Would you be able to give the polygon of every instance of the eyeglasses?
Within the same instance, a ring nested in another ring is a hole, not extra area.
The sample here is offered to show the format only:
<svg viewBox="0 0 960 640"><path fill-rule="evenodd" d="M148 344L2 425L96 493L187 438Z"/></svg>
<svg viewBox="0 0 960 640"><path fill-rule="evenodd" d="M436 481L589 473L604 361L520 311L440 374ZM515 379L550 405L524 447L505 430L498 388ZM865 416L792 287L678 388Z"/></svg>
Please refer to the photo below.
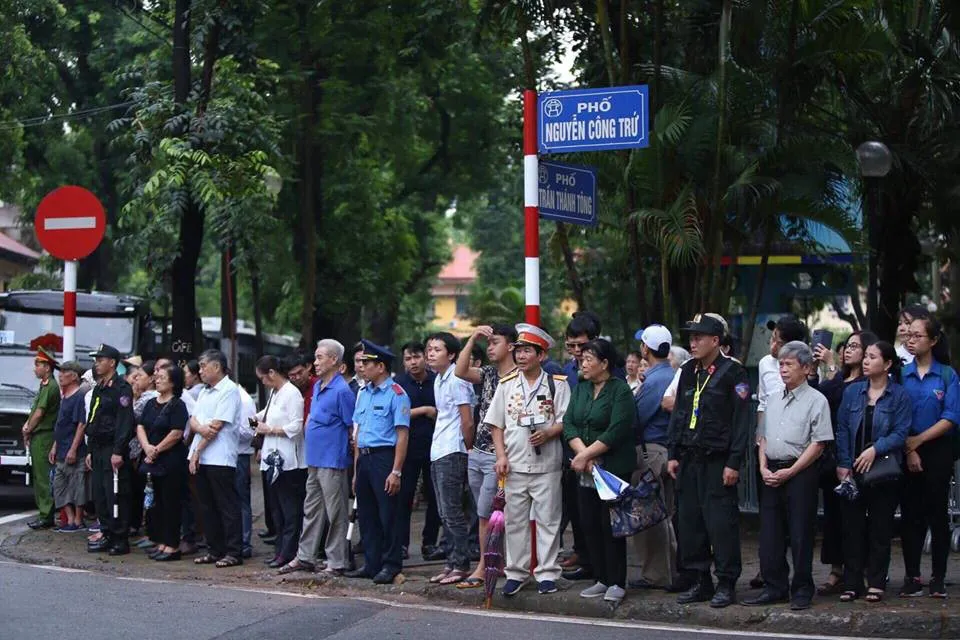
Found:
<svg viewBox="0 0 960 640"><path fill-rule="evenodd" d="M922 339L927 339L930 337L926 334L914 333L908 333L907 336L908 341L913 340L918 341Z"/></svg>
<svg viewBox="0 0 960 640"><path fill-rule="evenodd" d="M569 350L573 351L582 349L586 345L588 341L582 342L566 342L565 347Z"/></svg>
<svg viewBox="0 0 960 640"><path fill-rule="evenodd" d="M849 350L862 349L862 345L857 343L847 343L849 344L845 345L845 349Z"/></svg>

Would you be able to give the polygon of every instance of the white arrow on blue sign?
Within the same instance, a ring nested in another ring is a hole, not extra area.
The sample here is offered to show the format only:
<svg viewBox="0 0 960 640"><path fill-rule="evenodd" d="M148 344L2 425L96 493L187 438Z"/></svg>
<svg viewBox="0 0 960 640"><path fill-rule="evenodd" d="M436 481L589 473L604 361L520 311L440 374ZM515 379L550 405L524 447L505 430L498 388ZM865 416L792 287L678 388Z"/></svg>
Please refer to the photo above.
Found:
<svg viewBox="0 0 960 640"><path fill-rule="evenodd" d="M587 226L597 225L597 180L596 171L592 168L552 162L539 161L538 189L540 217L557 221Z"/></svg>
<svg viewBox="0 0 960 640"><path fill-rule="evenodd" d="M538 98L538 147L540 153L555 153L642 148L649 147L649 96L647 84L599 89L585 89L543 93Z"/></svg>

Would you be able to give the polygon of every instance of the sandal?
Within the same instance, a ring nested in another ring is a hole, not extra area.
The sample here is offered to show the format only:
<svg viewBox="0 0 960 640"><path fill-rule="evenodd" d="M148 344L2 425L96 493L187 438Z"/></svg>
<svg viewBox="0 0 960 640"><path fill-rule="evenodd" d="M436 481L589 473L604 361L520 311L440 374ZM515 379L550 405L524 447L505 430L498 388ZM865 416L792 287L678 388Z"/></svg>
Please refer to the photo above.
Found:
<svg viewBox="0 0 960 640"><path fill-rule="evenodd" d="M884 593L877 591L869 591L864 598L865 602L872 603L880 603L883 599Z"/></svg>
<svg viewBox="0 0 960 640"><path fill-rule="evenodd" d="M456 570L452 570L446 577L439 581L439 584L446 586L456 584L463 582L468 575L467 571Z"/></svg>
<svg viewBox="0 0 960 640"><path fill-rule="evenodd" d="M827 580L817 588L817 595L833 595L841 592L843 588L841 581L843 576L836 572L831 571ZM830 582L830 578L837 578L834 582Z"/></svg>
<svg viewBox="0 0 960 640"><path fill-rule="evenodd" d="M216 557L210 554L206 554L198 558L194 559L194 563L198 565L202 565L213 564L219 560Z"/></svg>
<svg viewBox="0 0 960 640"><path fill-rule="evenodd" d="M840 602L852 602L856 600L859 596L857 592L848 590L843 592L840 596Z"/></svg>
<svg viewBox="0 0 960 640"><path fill-rule="evenodd" d="M216 568L228 568L242 565L242 560L229 555L227 555L216 562L215 565Z"/></svg>
<svg viewBox="0 0 960 640"><path fill-rule="evenodd" d="M433 584L438 584L448 576L452 571L452 569L445 568L442 572L430 578L429 582Z"/></svg>
<svg viewBox="0 0 960 640"><path fill-rule="evenodd" d="M466 589L470 589L482 587L484 586L484 581L482 578L474 577L469 577L464 580L456 584L456 588L461 590Z"/></svg>

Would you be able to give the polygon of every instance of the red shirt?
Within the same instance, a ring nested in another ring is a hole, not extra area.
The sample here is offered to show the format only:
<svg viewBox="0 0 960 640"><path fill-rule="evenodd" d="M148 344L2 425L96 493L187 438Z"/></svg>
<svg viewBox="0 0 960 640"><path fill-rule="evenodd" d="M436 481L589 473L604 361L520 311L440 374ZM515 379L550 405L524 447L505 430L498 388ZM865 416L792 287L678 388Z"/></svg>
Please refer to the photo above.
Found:
<svg viewBox="0 0 960 640"><path fill-rule="evenodd" d="M309 416L313 397L313 389L320 379L321 378L315 376L311 378L309 386L304 390L302 392L304 403L304 409L303 420L305 426Z"/></svg>

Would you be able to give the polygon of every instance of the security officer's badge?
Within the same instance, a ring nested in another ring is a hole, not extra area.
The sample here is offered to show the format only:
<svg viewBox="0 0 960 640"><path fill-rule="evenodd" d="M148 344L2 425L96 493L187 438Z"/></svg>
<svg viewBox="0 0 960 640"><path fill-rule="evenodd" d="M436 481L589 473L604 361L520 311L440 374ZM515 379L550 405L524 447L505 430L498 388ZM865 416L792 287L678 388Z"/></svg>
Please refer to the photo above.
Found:
<svg viewBox="0 0 960 640"><path fill-rule="evenodd" d="M745 382L741 382L735 386L735 390L737 394L742 400L746 400L750 392L749 384Z"/></svg>
<svg viewBox="0 0 960 640"><path fill-rule="evenodd" d="M119 404L123 407L125 408L131 405L131 397L126 395L121 395L119 399Z"/></svg>

